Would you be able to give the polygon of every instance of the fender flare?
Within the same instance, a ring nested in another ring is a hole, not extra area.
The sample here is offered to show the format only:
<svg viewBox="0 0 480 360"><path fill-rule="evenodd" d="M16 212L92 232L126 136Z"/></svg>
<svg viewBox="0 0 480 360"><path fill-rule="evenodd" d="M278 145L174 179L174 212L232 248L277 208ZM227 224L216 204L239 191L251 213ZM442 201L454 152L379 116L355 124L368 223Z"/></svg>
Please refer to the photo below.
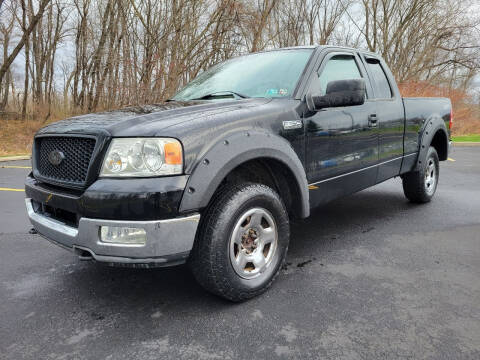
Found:
<svg viewBox="0 0 480 360"><path fill-rule="evenodd" d="M179 208L179 212L188 212L206 207L214 193L224 178L237 166L247 161L259 158L270 158L281 162L289 168L296 181L292 186L297 186L301 199L294 199L301 202L299 217L304 218L309 216L310 211L308 185L305 170L300 160L288 141L281 137L267 132L255 130L238 132L224 137L203 154L196 159L196 164L188 180Z"/></svg>
<svg viewBox="0 0 480 360"><path fill-rule="evenodd" d="M414 171L419 171L422 165L422 161L425 159L426 155L434 137L439 130L443 132L447 141L446 145L448 150L448 132L444 121L439 115L435 115L430 117L425 120L423 128L420 136L419 151Z"/></svg>

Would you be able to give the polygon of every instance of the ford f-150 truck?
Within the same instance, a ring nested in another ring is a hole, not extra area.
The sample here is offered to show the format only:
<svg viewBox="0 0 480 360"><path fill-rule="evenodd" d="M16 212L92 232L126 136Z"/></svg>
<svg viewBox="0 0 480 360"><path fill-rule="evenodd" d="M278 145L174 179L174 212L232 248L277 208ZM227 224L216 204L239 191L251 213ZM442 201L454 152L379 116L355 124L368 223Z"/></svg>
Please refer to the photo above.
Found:
<svg viewBox="0 0 480 360"><path fill-rule="evenodd" d="M151 267L188 263L199 283L209 291L233 301L240 301L258 295L270 286L285 259L289 242L289 221L309 217L311 209L337 198L356 192L397 176L402 177L404 194L411 202L426 203L435 195L439 177L439 161L448 160L452 119L450 99L441 98L402 98L393 76L386 64L378 55L350 48L320 46L288 48L241 56L219 64L203 72L165 103L146 106L131 106L121 110L78 116L46 126L35 135L32 156L32 172L26 179L26 207L33 226L43 237L77 254L80 258L124 266Z"/></svg>

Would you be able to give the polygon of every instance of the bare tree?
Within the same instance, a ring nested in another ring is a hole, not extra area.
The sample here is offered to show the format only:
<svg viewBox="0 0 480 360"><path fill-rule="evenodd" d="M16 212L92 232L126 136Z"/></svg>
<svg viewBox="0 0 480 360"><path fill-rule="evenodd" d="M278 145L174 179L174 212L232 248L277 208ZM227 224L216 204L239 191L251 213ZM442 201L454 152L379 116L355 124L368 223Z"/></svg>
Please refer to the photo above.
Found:
<svg viewBox="0 0 480 360"><path fill-rule="evenodd" d="M241 54L267 49L308 44L334 44L361 47L382 54L400 82L420 80L450 88L467 89L480 70L479 16L467 11L469 5L467 0L166 0L0 0L0 44L2 60L0 71L0 109L20 107L24 117L30 112L45 120L60 109L68 114L90 112L132 104L160 102L170 97L186 83L214 64ZM16 86L24 89L23 96L13 96ZM20 68L17 55L23 53L25 61ZM64 44L67 51L58 52Z"/></svg>
<svg viewBox="0 0 480 360"><path fill-rule="evenodd" d="M469 69L478 68L478 56L473 56L472 51L464 51L468 49L478 49L479 43L471 44L474 39L467 34L475 29L476 24L464 16L467 11L468 3L464 1L442 0L362 0L363 12L363 24L357 24L362 34L368 49L381 54L386 60L399 81L405 81L411 79L433 79L461 68Z"/></svg>
<svg viewBox="0 0 480 360"><path fill-rule="evenodd" d="M41 0L38 11L32 18L27 28L23 32L23 34L19 42L12 52L9 56L3 59L3 63L0 69L0 84L1 84L6 73L19 53L23 47L27 39L43 15L43 13L50 0Z"/></svg>
<svg viewBox="0 0 480 360"><path fill-rule="evenodd" d="M25 61L24 88L22 106L22 119L26 119L27 105L28 92L29 80L29 70L30 50L30 46L29 33L25 40ZM21 27L22 25L22 30L25 34L27 30L27 8L25 0L21 0L22 16L22 20Z"/></svg>
<svg viewBox="0 0 480 360"><path fill-rule="evenodd" d="M8 59L8 51L13 30L15 22L15 15L17 6L16 2L13 2L9 11L8 17L5 11L0 13L3 19L8 19L4 24L3 20L0 26L0 32L2 36L3 48L3 59ZM13 81L11 71L10 67L6 73L3 87L0 81L0 110L4 110L8 102L9 92L9 84ZM0 4L0 10L2 9L3 0ZM3 88L3 94L1 93Z"/></svg>

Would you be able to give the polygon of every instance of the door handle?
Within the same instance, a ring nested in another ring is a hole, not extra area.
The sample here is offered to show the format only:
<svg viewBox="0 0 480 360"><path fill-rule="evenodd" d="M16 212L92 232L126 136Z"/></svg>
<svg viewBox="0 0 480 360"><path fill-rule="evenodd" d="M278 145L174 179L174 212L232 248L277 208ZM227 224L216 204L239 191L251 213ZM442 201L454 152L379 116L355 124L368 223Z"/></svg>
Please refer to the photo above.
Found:
<svg viewBox="0 0 480 360"><path fill-rule="evenodd" d="M370 114L368 117L368 126L371 127L377 127L378 123L378 118L376 114Z"/></svg>

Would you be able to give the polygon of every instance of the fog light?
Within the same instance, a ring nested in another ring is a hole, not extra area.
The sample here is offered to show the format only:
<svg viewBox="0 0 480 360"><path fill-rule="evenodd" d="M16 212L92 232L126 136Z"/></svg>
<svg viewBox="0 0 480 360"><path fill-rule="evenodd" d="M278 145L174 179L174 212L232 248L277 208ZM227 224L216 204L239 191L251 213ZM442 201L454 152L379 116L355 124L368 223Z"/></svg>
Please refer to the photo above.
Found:
<svg viewBox="0 0 480 360"><path fill-rule="evenodd" d="M144 245L146 241L146 230L139 228L122 227L100 226L100 238L102 242L108 243L127 244L131 244Z"/></svg>

